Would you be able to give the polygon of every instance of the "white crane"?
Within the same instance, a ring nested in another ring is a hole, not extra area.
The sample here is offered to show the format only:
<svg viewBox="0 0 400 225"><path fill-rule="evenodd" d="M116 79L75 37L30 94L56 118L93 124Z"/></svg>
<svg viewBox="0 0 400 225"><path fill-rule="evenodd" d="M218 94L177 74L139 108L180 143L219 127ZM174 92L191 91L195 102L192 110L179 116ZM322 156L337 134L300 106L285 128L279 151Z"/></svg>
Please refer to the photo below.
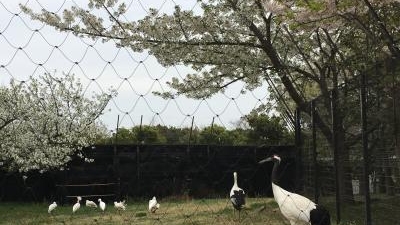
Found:
<svg viewBox="0 0 400 225"><path fill-rule="evenodd" d="M278 169L281 159L278 155L273 155L273 156L260 161L260 164L267 162L274 162L274 165L272 171L271 179L273 195L275 200L278 204L281 212L286 219L288 219L291 225L303 224L320 225L330 225L330 215L328 211L324 208L316 204L307 198L298 194L290 192L284 189L279 186Z"/></svg>
<svg viewBox="0 0 400 225"><path fill-rule="evenodd" d="M100 209L104 212L106 207L106 206L105 202L103 202L100 197L98 200Z"/></svg>
<svg viewBox="0 0 400 225"><path fill-rule="evenodd" d="M87 207L92 207L97 208L97 204L94 202L90 200L86 200L86 203L85 203Z"/></svg>
<svg viewBox="0 0 400 225"><path fill-rule="evenodd" d="M234 172L233 175L234 179L234 183L230 191L230 199L234 208L234 209L239 211L239 222L240 220L240 211L243 207L245 204L245 194L244 190L239 187L238 188L237 179L237 172Z"/></svg>
<svg viewBox="0 0 400 225"><path fill-rule="evenodd" d="M159 210L160 205L157 201L155 196L152 196L154 197L150 200L149 201L149 208L148 208L150 212L155 213L158 208Z"/></svg>
<svg viewBox="0 0 400 225"><path fill-rule="evenodd" d="M48 213L51 213L57 206L56 202L53 202L53 203L49 205L48 209Z"/></svg>
<svg viewBox="0 0 400 225"><path fill-rule="evenodd" d="M119 202L114 201L114 207L118 210L126 210L126 206L125 201L126 200Z"/></svg>
<svg viewBox="0 0 400 225"><path fill-rule="evenodd" d="M77 202L73 205L72 212L74 213L80 208L80 204L81 198L79 195L77 198Z"/></svg>

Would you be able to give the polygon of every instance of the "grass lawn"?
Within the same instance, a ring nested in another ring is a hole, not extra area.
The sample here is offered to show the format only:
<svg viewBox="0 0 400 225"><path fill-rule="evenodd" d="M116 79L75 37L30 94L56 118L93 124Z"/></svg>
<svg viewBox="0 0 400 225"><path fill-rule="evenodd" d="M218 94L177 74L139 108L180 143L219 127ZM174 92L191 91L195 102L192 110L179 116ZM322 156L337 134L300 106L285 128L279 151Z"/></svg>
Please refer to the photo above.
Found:
<svg viewBox="0 0 400 225"><path fill-rule="evenodd" d="M284 219L280 212L277 203L271 198L246 198L246 208L241 212L241 217L239 223L237 211L235 214L232 206L228 198L224 199L217 199L183 200L159 199L160 209L154 214L147 212L148 200L136 201L127 201L127 207L126 211L119 212L113 206L112 202L107 202L107 207L105 213L101 213L99 209L89 208L83 205L77 213L72 214L72 205L58 206L50 216L47 212L49 204L19 203L0 203L0 224L72 224L128 224L149 225L147 224L188 225L234 225L239 224L248 225L252 224L257 225L289 225L289 222ZM388 200L374 200L372 207L373 217L374 221L379 221L379 225L393 225L400 215L385 207L386 205L393 206L395 202L388 202ZM340 225L360 225L364 224L363 217L363 206L359 204L354 204L356 205L343 207L342 216L344 220L352 222L341 223ZM330 210L332 219L332 225L336 224L335 218L334 203L330 201L325 205ZM397 198L389 200L399 202Z"/></svg>
<svg viewBox="0 0 400 225"><path fill-rule="evenodd" d="M107 202L107 207L105 213L101 213L99 209L89 208L82 205L79 211L72 215L72 205L64 206L58 206L51 216L47 212L48 204L16 203L0 203L0 224L136 224L140 225L155 224L166 224L170 225L187 224L197 225L204 224L263 224L277 225L280 224L290 224L285 222L279 211L277 204L271 198L247 198L246 207L241 213L241 218L239 223L237 212L233 215L233 207L228 199L208 199L184 201L167 201L159 200L161 205L159 210L154 214L147 212L148 201L134 202L127 202L128 205L126 211L118 212L113 206L111 202Z"/></svg>

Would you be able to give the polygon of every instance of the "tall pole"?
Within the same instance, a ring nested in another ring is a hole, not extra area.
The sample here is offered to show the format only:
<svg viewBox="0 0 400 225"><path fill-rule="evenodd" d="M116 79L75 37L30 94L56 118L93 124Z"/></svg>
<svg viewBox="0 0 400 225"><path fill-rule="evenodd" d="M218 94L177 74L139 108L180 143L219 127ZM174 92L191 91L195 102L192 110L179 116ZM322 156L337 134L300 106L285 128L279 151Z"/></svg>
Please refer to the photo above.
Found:
<svg viewBox="0 0 400 225"><path fill-rule="evenodd" d="M317 159L317 155L316 136L316 132L315 113L315 100L312 100L310 104L311 119L312 127L312 147L314 171L314 199L317 204L318 204L319 200L319 184L318 180L319 176L319 171Z"/></svg>
<svg viewBox="0 0 400 225"><path fill-rule="evenodd" d="M212 120L210 132L211 138L213 134L214 121L215 117L213 117ZM209 160L210 152L210 146L209 148L210 144L207 144L207 155Z"/></svg>
<svg viewBox="0 0 400 225"><path fill-rule="evenodd" d="M367 101L366 96L366 78L365 73L361 74L360 97L361 118L362 126L362 138L363 156L364 160L363 161L364 190L365 206L365 225L371 225L372 221L371 220L371 208L369 182L369 167L370 161L368 148L368 144L367 121L367 112L366 105Z"/></svg>
<svg viewBox="0 0 400 225"><path fill-rule="evenodd" d="M193 115L191 123L191 127L189 135L188 144L188 149L187 150L189 151L191 143L193 129L194 123L194 117Z"/></svg>
<svg viewBox="0 0 400 225"><path fill-rule="evenodd" d="M136 178L137 180L136 185L138 192L140 189L140 146L143 144L142 129L143 116L142 114L140 119L139 134L139 143L137 143L136 148Z"/></svg>
<svg viewBox="0 0 400 225"><path fill-rule="evenodd" d="M331 98L331 110L332 132L332 137L334 156L335 179L336 196L336 210L337 224L339 224L341 220L340 199L340 194L339 173L339 158L337 130L337 106L338 96L337 89L336 87L330 92Z"/></svg>
<svg viewBox="0 0 400 225"><path fill-rule="evenodd" d="M119 199L120 195L120 174L119 163L119 159L117 149L118 140L119 124L119 114L117 117L117 123L115 135L114 148L114 153L113 158L114 170L115 172L114 177L116 174L117 184L117 189L115 194Z"/></svg>
<svg viewBox="0 0 400 225"><path fill-rule="evenodd" d="M303 174L302 155L302 149L301 130L301 112L300 108L297 108L295 112L295 139L297 151L296 156L296 166L297 174L296 172L297 181L297 185L296 187L297 191L301 191L303 188L303 179L302 172Z"/></svg>

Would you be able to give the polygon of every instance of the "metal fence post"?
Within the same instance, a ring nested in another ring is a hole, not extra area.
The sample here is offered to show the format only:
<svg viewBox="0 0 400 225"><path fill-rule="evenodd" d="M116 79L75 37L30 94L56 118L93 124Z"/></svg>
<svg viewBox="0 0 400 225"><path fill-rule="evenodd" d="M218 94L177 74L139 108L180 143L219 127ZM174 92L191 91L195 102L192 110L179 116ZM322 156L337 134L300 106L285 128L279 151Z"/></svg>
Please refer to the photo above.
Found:
<svg viewBox="0 0 400 225"><path fill-rule="evenodd" d="M340 199L340 195L339 174L339 169L338 171L339 163L339 155L337 141L337 110L338 91L336 87L334 89L330 91L331 103L331 110L332 132L332 137L334 156L335 179L336 196L336 210L337 224L339 224L341 220Z"/></svg>
<svg viewBox="0 0 400 225"><path fill-rule="evenodd" d="M394 119L393 120L394 127L393 132L395 143L395 149L396 149L398 154L400 155L400 150L397 148L399 140L398 139L398 128L397 109L397 105L398 103L396 93L396 88L398 84L396 81L395 73L396 67L396 63L395 63L393 58L391 58L390 67L390 72L392 80L392 94L393 116Z"/></svg>
<svg viewBox="0 0 400 225"><path fill-rule="evenodd" d="M120 167L118 151L118 141L119 123L119 114L117 117L117 124L116 128L114 144L113 153L113 163L114 175L114 179L116 179L118 183L114 194L115 194L115 196L119 198L120 196L120 189L121 191L120 184Z"/></svg>
<svg viewBox="0 0 400 225"><path fill-rule="evenodd" d="M369 178L369 164L370 162L369 157L368 144L367 121L367 112L366 105L367 101L366 96L366 78L365 73L361 74L360 97L361 118L362 132L362 136L363 160L364 185L365 211L365 225L371 225L371 210L370 199Z"/></svg>
<svg viewBox="0 0 400 225"><path fill-rule="evenodd" d="M143 115L142 114L140 119L139 134L139 143L137 143L136 150L136 187L137 192L138 194L141 188L141 184L140 167L140 145L141 147L144 143L144 136L142 132L143 119Z"/></svg>
<svg viewBox="0 0 400 225"><path fill-rule="evenodd" d="M194 115L192 118L190 131L188 141L188 143L187 150L189 154L190 149L192 136L194 123Z"/></svg>
<svg viewBox="0 0 400 225"><path fill-rule="evenodd" d="M303 182L303 177L302 175L304 171L301 169L303 169L302 162L302 149L301 130L301 112L300 108L297 108L295 112L295 144L297 149L296 158L296 171L297 169L296 176L296 182L297 186L295 187L297 191L301 191L304 187Z"/></svg>
<svg viewBox="0 0 400 225"><path fill-rule="evenodd" d="M312 127L312 147L314 171L314 197L315 203L317 203L318 205L319 199L319 184L318 180L319 176L319 172L317 158L317 154L316 137L316 133L315 114L315 100L312 100L310 103L310 111Z"/></svg>

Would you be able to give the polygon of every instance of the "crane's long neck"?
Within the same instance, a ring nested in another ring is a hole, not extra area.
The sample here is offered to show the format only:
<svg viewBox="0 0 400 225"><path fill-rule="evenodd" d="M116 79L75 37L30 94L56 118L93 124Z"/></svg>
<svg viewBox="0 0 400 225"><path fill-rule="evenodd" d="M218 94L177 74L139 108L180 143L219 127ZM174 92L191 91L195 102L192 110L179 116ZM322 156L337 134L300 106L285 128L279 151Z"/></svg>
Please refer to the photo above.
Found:
<svg viewBox="0 0 400 225"><path fill-rule="evenodd" d="M234 173L234 186L238 187L236 186L238 186L237 183L237 175L238 174Z"/></svg>
<svg viewBox="0 0 400 225"><path fill-rule="evenodd" d="M278 173L279 162L277 161L275 161L273 167L271 177L271 182L277 185L279 184L279 180Z"/></svg>

